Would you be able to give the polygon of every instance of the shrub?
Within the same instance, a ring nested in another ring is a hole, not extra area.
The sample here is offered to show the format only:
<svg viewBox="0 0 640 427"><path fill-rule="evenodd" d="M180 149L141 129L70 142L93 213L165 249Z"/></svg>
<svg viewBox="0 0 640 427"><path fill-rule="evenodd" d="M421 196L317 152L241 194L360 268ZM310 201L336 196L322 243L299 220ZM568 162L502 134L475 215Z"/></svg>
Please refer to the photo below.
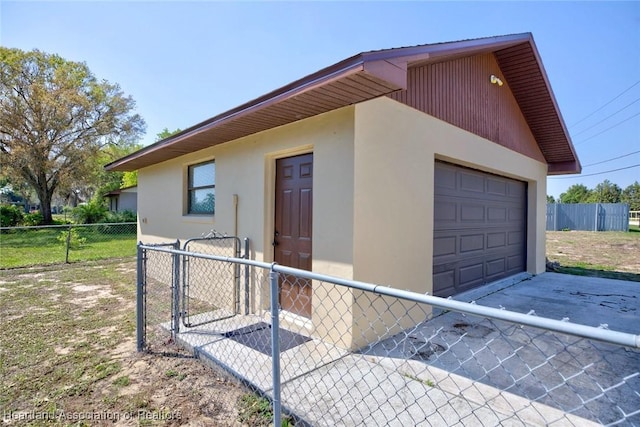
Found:
<svg viewBox="0 0 640 427"><path fill-rule="evenodd" d="M67 239L69 239L69 249L77 249L86 242L86 238L80 237L77 230L72 228L71 230L65 230L60 232L57 237L57 240L61 243L66 246L67 242Z"/></svg>
<svg viewBox="0 0 640 427"><path fill-rule="evenodd" d="M39 212L35 212L24 215L23 224L23 225L28 226L35 226L42 225L44 221L44 219L41 213Z"/></svg>
<svg viewBox="0 0 640 427"><path fill-rule="evenodd" d="M110 212L107 214L106 221L110 223L116 223L137 222L137 215L134 211L126 210L125 211L115 212Z"/></svg>
<svg viewBox="0 0 640 427"><path fill-rule="evenodd" d="M16 206L12 205L0 205L0 226L5 227L12 227L20 224L23 218L23 214L22 210Z"/></svg>
<svg viewBox="0 0 640 427"><path fill-rule="evenodd" d="M73 209L72 215L77 223L84 224L89 224L100 223L106 218L107 214L107 208L100 202L95 200L91 200L88 204L80 205Z"/></svg>

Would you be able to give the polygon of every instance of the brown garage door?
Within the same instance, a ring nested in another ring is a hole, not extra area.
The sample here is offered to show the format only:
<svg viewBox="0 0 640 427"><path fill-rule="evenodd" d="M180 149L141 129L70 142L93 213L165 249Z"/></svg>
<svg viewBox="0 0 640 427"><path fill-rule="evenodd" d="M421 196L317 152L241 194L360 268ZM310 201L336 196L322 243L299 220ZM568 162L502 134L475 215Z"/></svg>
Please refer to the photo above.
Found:
<svg viewBox="0 0 640 427"><path fill-rule="evenodd" d="M434 295L446 297L524 271L526 267L526 183L519 181L442 162L435 162L434 239L433 246L433 275Z"/></svg>

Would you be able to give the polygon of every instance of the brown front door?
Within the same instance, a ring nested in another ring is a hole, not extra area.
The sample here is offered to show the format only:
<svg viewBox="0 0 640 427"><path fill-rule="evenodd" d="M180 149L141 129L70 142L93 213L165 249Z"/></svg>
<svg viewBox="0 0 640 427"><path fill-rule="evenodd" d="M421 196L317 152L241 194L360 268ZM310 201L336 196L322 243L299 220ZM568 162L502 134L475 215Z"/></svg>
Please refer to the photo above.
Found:
<svg viewBox="0 0 640 427"><path fill-rule="evenodd" d="M311 271L312 241L312 203L313 153L276 160L276 193L275 197L274 258L275 262L282 265ZM311 308L312 292L311 281L290 276L282 275L280 281L280 304L282 309L306 317L311 318Z"/></svg>

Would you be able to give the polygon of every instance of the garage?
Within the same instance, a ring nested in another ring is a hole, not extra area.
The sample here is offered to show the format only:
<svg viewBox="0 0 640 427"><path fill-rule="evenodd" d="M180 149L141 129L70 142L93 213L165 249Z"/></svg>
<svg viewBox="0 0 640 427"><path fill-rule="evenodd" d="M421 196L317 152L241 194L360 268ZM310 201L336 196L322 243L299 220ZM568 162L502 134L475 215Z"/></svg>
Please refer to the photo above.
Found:
<svg viewBox="0 0 640 427"><path fill-rule="evenodd" d="M524 182L436 160L434 182L434 230L433 253L433 283L434 295L446 297L525 271L526 267L526 214L527 184Z"/></svg>

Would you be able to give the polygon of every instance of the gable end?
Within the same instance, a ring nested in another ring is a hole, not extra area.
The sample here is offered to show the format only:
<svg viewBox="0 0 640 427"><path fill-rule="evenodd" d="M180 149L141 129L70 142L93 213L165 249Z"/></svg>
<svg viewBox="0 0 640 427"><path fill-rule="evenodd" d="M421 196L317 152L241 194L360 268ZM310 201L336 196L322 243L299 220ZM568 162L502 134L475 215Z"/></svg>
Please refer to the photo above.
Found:
<svg viewBox="0 0 640 427"><path fill-rule="evenodd" d="M447 61L411 67L408 72L407 89L388 95L389 97L456 126L539 161L547 163L512 92L508 81L502 74L496 59L491 52ZM501 86L491 83L490 75L498 76L505 84Z"/></svg>

